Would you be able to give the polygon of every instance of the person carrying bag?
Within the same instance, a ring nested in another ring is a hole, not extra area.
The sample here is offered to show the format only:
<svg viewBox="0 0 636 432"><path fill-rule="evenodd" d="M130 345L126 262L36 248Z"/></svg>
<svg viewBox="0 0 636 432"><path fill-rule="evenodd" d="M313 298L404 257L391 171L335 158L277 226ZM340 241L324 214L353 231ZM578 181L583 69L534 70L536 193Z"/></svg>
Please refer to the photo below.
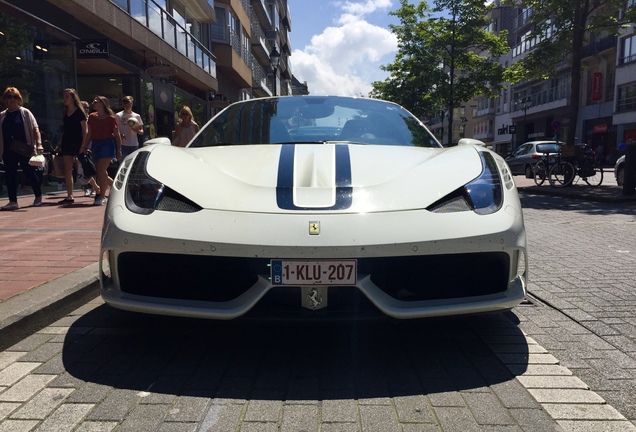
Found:
<svg viewBox="0 0 636 432"><path fill-rule="evenodd" d="M35 196L33 207L40 207L42 203L42 193L40 183L35 168L29 164L30 158L36 153L36 149L43 149L41 143L41 137L38 124L31 111L21 106L23 99L18 89L14 87L9 87L3 92L2 99L7 108L0 113L0 161L4 163L6 183L10 202L0 208L5 211L15 210L19 208L17 200L17 182L18 166L20 166L32 188Z"/></svg>

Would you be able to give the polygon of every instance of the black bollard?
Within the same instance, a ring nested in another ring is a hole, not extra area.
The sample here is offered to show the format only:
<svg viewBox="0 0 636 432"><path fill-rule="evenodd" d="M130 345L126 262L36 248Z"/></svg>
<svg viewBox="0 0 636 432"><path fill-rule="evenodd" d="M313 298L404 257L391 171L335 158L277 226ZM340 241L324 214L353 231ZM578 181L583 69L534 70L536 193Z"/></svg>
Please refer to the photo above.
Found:
<svg viewBox="0 0 636 432"><path fill-rule="evenodd" d="M627 145L626 150L625 158L624 175L624 180L622 192L622 196L631 196L636 195L636 142L632 142Z"/></svg>

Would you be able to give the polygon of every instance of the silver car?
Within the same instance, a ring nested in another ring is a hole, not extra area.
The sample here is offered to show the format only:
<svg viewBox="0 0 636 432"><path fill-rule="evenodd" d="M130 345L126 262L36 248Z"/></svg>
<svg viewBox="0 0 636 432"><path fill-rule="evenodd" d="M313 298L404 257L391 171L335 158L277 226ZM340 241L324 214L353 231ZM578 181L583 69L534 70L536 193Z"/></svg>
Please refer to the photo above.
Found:
<svg viewBox="0 0 636 432"><path fill-rule="evenodd" d="M521 145L508 156L506 160L511 170L513 175L525 175L526 178L533 178L534 176L533 168L536 162L541 159L544 154L549 153L556 153L560 151L562 143L554 141L531 141Z"/></svg>

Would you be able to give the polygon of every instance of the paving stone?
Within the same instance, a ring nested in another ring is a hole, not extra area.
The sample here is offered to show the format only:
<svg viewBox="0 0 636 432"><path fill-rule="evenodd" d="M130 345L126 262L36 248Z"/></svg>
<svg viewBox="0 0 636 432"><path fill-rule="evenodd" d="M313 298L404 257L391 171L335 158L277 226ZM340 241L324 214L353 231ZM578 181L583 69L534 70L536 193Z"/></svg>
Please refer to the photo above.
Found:
<svg viewBox="0 0 636 432"><path fill-rule="evenodd" d="M44 363L62 352L64 345L63 343L53 343L49 341L49 342L42 344L22 357L22 360L28 362L40 362Z"/></svg>
<svg viewBox="0 0 636 432"><path fill-rule="evenodd" d="M11 415L11 419L38 419L43 420L55 409L56 409L73 390L72 389L50 388L45 388L29 401L25 404L17 411Z"/></svg>
<svg viewBox="0 0 636 432"><path fill-rule="evenodd" d="M323 400L321 404L321 414L322 422L334 422L343 423L356 422L358 417L357 406L356 401L351 399L346 400Z"/></svg>
<svg viewBox="0 0 636 432"><path fill-rule="evenodd" d="M392 406L359 406L360 423L363 431L368 432L375 432L398 431L399 427L397 420L396 413Z"/></svg>
<svg viewBox="0 0 636 432"><path fill-rule="evenodd" d="M279 400L250 400L247 404L247 410L245 416L245 421L250 422L278 422L280 418L282 407L282 402Z"/></svg>
<svg viewBox="0 0 636 432"><path fill-rule="evenodd" d="M616 409L608 405L590 404L543 404L543 407L552 418L559 420L623 420L624 418Z"/></svg>
<svg viewBox="0 0 636 432"><path fill-rule="evenodd" d="M474 419L470 410L466 408L452 407L435 407L434 412L443 431L471 432L481 431L480 427Z"/></svg>
<svg viewBox="0 0 636 432"><path fill-rule="evenodd" d="M199 424L199 431L216 432L234 431L241 422L244 409L246 408L241 404L211 404L208 408L202 420Z"/></svg>
<svg viewBox="0 0 636 432"><path fill-rule="evenodd" d="M10 352L12 351L29 353L34 350L51 339L54 335L40 334L36 333L24 339L7 349L5 350Z"/></svg>
<svg viewBox="0 0 636 432"><path fill-rule="evenodd" d="M358 432L360 431L356 423L322 423L321 428L321 432Z"/></svg>
<svg viewBox="0 0 636 432"><path fill-rule="evenodd" d="M468 407L472 413L476 421L480 425L510 425L515 423L499 400L492 394L464 394L463 396L466 401Z"/></svg>
<svg viewBox="0 0 636 432"><path fill-rule="evenodd" d="M398 420L401 423L435 423L435 420L432 414L432 409L426 397L422 395L415 395L411 396L402 396L394 398L394 402Z"/></svg>
<svg viewBox="0 0 636 432"><path fill-rule="evenodd" d="M606 420L598 421L562 421L557 422L567 431L570 432L630 432L636 432L636 426L628 421L610 421Z"/></svg>
<svg viewBox="0 0 636 432"><path fill-rule="evenodd" d="M589 390L573 389L529 389L530 394L540 403L578 403L585 404L583 403L596 404L605 403L604 399L594 392Z"/></svg>
<svg viewBox="0 0 636 432"><path fill-rule="evenodd" d="M124 420L117 429L120 432L128 432L151 431L157 430L163 419L169 407L164 405L146 405L138 405L126 416Z"/></svg>
<svg viewBox="0 0 636 432"><path fill-rule="evenodd" d="M538 431L556 431L556 422L541 408L530 409L524 408L514 408L509 410L509 414L513 417L520 427L525 431L531 432Z"/></svg>
<svg viewBox="0 0 636 432"><path fill-rule="evenodd" d="M535 401L521 384L520 382L515 379L491 384L490 388L500 401L503 406L507 408L537 408L539 407L536 401Z"/></svg>
<svg viewBox="0 0 636 432"><path fill-rule="evenodd" d="M63 404L56 409L45 421L40 424L36 431L37 432L56 432L73 430L93 407L93 404Z"/></svg>
<svg viewBox="0 0 636 432"><path fill-rule="evenodd" d="M0 373L0 385L5 386L11 386L22 378L26 376L32 371L38 367L42 363L32 362L14 362L3 369Z"/></svg>
<svg viewBox="0 0 636 432"><path fill-rule="evenodd" d="M208 406L210 402L209 398L189 396L180 396L177 400L171 407L167 416L166 417L166 421L177 422L197 422L201 420L208 410Z"/></svg>
<svg viewBox="0 0 636 432"><path fill-rule="evenodd" d="M34 420L6 420L0 424L0 432L28 432L33 430L38 423L38 421Z"/></svg>
<svg viewBox="0 0 636 432"><path fill-rule="evenodd" d="M519 376L517 378L522 385L526 388L552 388L563 389L568 388L589 389L588 385L579 378L574 376Z"/></svg>
<svg viewBox="0 0 636 432"><path fill-rule="evenodd" d="M240 432L278 432L278 428L277 423L257 422L243 422L240 428Z"/></svg>
<svg viewBox="0 0 636 432"><path fill-rule="evenodd" d="M11 387L10 387L0 395L0 401L15 402L24 402L28 400L45 387L56 376L50 375L28 375Z"/></svg>
<svg viewBox="0 0 636 432"><path fill-rule="evenodd" d="M26 353L18 351L2 351L0 354L0 371L1 371L13 363L21 359Z"/></svg>
<svg viewBox="0 0 636 432"><path fill-rule="evenodd" d="M118 423L116 422L105 422L85 421L79 425L75 432L111 432L117 427Z"/></svg>
<svg viewBox="0 0 636 432"><path fill-rule="evenodd" d="M21 405L20 403L2 402L0 402L0 422L6 418L13 412L18 409Z"/></svg>
<svg viewBox="0 0 636 432"><path fill-rule="evenodd" d="M318 407L315 405L295 405L284 405L283 410L282 419L279 428L280 432L315 431L319 431Z"/></svg>
<svg viewBox="0 0 636 432"><path fill-rule="evenodd" d="M116 389L108 393L104 399L99 402L88 416L88 420L111 421L122 421L138 401L139 398L135 391Z"/></svg>

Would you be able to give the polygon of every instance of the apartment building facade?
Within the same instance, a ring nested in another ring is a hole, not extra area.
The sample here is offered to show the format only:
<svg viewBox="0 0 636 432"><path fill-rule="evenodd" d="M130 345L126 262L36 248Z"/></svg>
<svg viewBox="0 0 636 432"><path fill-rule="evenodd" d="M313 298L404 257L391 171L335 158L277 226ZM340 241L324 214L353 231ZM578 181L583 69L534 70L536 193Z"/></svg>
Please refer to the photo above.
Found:
<svg viewBox="0 0 636 432"><path fill-rule="evenodd" d="M568 134L574 134L577 141L588 143L594 148L601 146L608 159L615 157L617 144L631 137L636 139L636 37L629 28L617 36L602 34L590 35L589 42L583 49L583 69L580 95L570 95L570 67L565 61L554 78L543 81L524 81L513 85L507 84L497 99L477 98L474 102L477 107L472 123L467 130L467 135L484 141L497 152L505 155L522 143L533 140L565 140ZM503 6L499 2L491 17L491 31L509 30L511 49L507 55L496 60L506 67L520 60L534 48L535 41L528 37L531 27L532 10L524 7ZM573 125L568 118L568 107L573 97L579 97L580 107L578 123ZM634 0L630 0L628 7L634 7Z"/></svg>
<svg viewBox="0 0 636 432"><path fill-rule="evenodd" d="M190 106L197 121L203 123L229 102L274 94L291 94L290 39L291 19L286 0L0 0L0 78L3 86L15 86L23 93L25 105L35 113L45 139L55 145L61 135L60 125L63 111L62 90L68 87L76 88L82 99L90 99L99 94L107 97L114 111L121 109L120 100L125 95L132 95L135 100L133 109L141 114L145 125L144 139L160 136L170 136L177 118L176 114L183 104ZM269 56L275 46L281 54L277 69L271 68Z"/></svg>

